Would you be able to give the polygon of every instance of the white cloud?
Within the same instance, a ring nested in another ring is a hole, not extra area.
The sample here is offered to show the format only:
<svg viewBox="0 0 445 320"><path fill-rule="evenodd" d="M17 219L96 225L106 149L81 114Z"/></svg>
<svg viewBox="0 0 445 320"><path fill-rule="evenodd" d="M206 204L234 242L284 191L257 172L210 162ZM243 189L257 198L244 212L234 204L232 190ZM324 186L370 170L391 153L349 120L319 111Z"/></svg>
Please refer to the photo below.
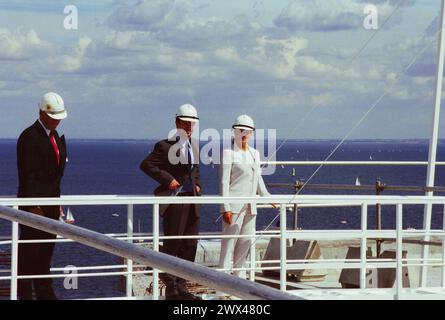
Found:
<svg viewBox="0 0 445 320"><path fill-rule="evenodd" d="M283 27L292 30L303 29L319 31L324 31L348 29L360 26L362 20L361 13L363 6L348 0L332 0L328 1L318 0L312 1L293 1L287 6L275 20L275 24L279 27Z"/></svg>
<svg viewBox="0 0 445 320"><path fill-rule="evenodd" d="M184 0L138 0L137 4L131 5L125 4L120 6L110 17L108 20L108 24L113 28L121 30L137 30L154 31L166 28L178 28L184 21L191 8L191 4L190 1Z"/></svg>
<svg viewBox="0 0 445 320"><path fill-rule="evenodd" d="M78 45L68 54L62 57L62 60L60 68L63 71L67 72L71 72L79 70L82 66L83 59L86 52L89 46L92 42L92 39L88 37L81 37L78 41Z"/></svg>
<svg viewBox="0 0 445 320"><path fill-rule="evenodd" d="M303 49L307 47L308 43L307 39L297 37L293 37L285 39L270 39L266 37L257 38L257 46L253 47L251 53L246 57L249 64L250 65L255 68L262 68L266 65L266 70L275 77L281 79L290 79L295 76L295 68L297 64L297 54Z"/></svg>
<svg viewBox="0 0 445 320"><path fill-rule="evenodd" d="M0 28L0 60L24 60L34 58L37 56L42 56L51 52L52 46L49 42L43 41L34 30L25 30L21 28L14 30Z"/></svg>
<svg viewBox="0 0 445 320"><path fill-rule="evenodd" d="M379 69L377 67L373 66L368 70L366 75L368 79L373 80L379 80L381 77L381 73Z"/></svg>
<svg viewBox="0 0 445 320"><path fill-rule="evenodd" d="M416 85L427 85L431 86L433 83L433 79L429 77L413 77L412 80L415 86Z"/></svg>
<svg viewBox="0 0 445 320"><path fill-rule="evenodd" d="M331 93L322 93L311 97L311 102L313 105L326 107L333 103L335 100L335 98L333 94Z"/></svg>
<svg viewBox="0 0 445 320"><path fill-rule="evenodd" d="M397 81L399 78L399 77L395 72L391 72L387 74L386 79L388 81L393 83Z"/></svg>
<svg viewBox="0 0 445 320"><path fill-rule="evenodd" d="M224 62L238 62L239 64L240 58L237 51L234 47L222 47L224 48L219 48L215 50L215 56L218 60L219 59Z"/></svg>
<svg viewBox="0 0 445 320"><path fill-rule="evenodd" d="M395 82L395 76L407 54L425 43L421 41L391 45L392 50L383 50L373 42L375 51L362 53L365 59L350 62L363 42L353 38L349 41L350 31L342 31L334 36L347 38L338 46L332 33L289 32L272 25L266 27L253 22L245 16L221 16L216 12L208 16L196 16L190 8L194 1L153 0L121 5L112 13L107 25L101 24L99 33L80 32L76 40L55 41L55 37L30 30L0 31L0 98L13 97L17 105L35 105L36 97L49 90L60 91L70 106L70 119L65 126L79 137L159 137L165 124L170 124L176 107L186 101L197 105L202 115L203 125L217 128L228 125L220 120L240 112L248 113L269 126L283 128L279 135L286 135L297 119L313 106L322 106L306 124L308 135L319 136L341 132L340 128L333 128L329 118L336 116L351 121L367 107L393 82L393 94L389 97L394 105L402 104L408 111L425 97L431 84L431 77L415 76L402 78ZM326 20L324 26L333 27L340 11L351 12L347 4L359 1L335 0L344 4L339 10L330 12L331 1L324 1L325 8L314 9L299 28L308 28L316 17ZM320 132L312 132L312 122L325 117ZM394 8L395 2L378 1L379 5ZM88 110L91 116L82 121L82 116ZM147 126L155 113L156 121ZM52 43L42 39L51 39Z"/></svg>
<svg viewBox="0 0 445 320"><path fill-rule="evenodd" d="M269 111L278 110L283 108L290 109L299 110L303 110L305 106L310 105L309 100L307 96L304 92L293 90L295 91L277 92L274 91L267 93L263 99L263 104L267 109Z"/></svg>
<svg viewBox="0 0 445 320"><path fill-rule="evenodd" d="M366 16L364 9L367 4L372 4L372 1L349 0L314 0L310 1L294 1L284 8L279 16L275 20L275 25L292 31L304 29L311 31L336 31L363 27L363 21ZM398 3L391 0L382 0L375 4L378 10L378 19L383 22L393 11ZM392 24L400 23L400 16L392 17ZM404 4L412 3L411 1Z"/></svg>
<svg viewBox="0 0 445 320"><path fill-rule="evenodd" d="M298 68L307 74L309 73L322 74L327 74L333 71L334 67L324 64L320 62L316 59L310 56L303 56L298 58L297 68Z"/></svg>

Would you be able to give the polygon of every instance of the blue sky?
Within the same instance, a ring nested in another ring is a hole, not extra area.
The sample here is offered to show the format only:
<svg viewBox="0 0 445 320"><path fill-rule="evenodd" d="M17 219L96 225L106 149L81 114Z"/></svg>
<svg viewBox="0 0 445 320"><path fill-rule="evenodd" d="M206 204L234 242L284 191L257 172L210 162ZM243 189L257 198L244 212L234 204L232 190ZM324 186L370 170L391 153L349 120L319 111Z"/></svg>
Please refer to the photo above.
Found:
<svg viewBox="0 0 445 320"><path fill-rule="evenodd" d="M183 103L192 103L197 107L201 118L200 128L229 128L238 114L247 113L255 119L257 127L276 129L278 137L299 139L342 138L386 89L391 91L354 132L351 138L390 139L429 138L432 119L436 49L434 20L440 11L440 1L389 0L236 0L218 1L214 0L54 1L0 1L0 106L5 111L0 119L0 137L13 138L36 119L38 102L42 94L51 90L60 93L65 100L70 115L59 128L70 138L120 138L151 139L164 137L172 126L176 108ZM375 31L363 28L363 8L368 3L378 7L380 25L391 16L359 55L359 51ZM63 28L65 4L77 5L79 16L79 29L70 31ZM403 68L424 49L413 66L404 73ZM445 138L445 133L442 129L440 137ZM445 115L442 111L442 127ZM394 12L400 1L402 5Z"/></svg>

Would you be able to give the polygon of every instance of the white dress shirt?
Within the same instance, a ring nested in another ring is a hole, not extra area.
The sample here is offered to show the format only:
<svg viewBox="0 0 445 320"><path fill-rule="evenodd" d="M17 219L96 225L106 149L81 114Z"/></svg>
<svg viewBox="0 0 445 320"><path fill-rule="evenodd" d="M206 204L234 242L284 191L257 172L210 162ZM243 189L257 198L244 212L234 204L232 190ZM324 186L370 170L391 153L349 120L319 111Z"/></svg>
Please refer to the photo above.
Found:
<svg viewBox="0 0 445 320"><path fill-rule="evenodd" d="M49 138L49 136L51 132L51 131L44 126L40 119L38 119L39 122L44 129L48 136Z"/></svg>
<svg viewBox="0 0 445 320"><path fill-rule="evenodd" d="M191 163L189 164L194 164L194 155L192 150L193 150L189 140L187 139L180 139L179 143L180 145L181 159L184 159L185 163L188 161L187 154L187 152L190 152L191 159Z"/></svg>

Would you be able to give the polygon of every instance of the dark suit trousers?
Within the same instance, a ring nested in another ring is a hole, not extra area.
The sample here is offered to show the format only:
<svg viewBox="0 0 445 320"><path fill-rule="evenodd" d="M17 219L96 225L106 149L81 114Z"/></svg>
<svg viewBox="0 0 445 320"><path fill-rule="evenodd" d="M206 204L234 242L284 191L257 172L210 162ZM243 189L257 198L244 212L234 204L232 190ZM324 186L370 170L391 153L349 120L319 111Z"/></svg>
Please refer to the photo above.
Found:
<svg viewBox="0 0 445 320"><path fill-rule="evenodd" d="M18 275L45 275L50 274L51 261L55 243L21 243L18 247ZM56 298L52 286L52 279L24 279L18 280L18 295L21 300L32 300L32 289L34 285L36 300L51 300ZM24 225L20 225L20 240L56 239L56 235L44 232ZM45 216L54 219L58 219L59 213L58 207L43 207Z"/></svg>
<svg viewBox="0 0 445 320"><path fill-rule="evenodd" d="M165 236L196 235L199 233L199 225L200 219L196 216L194 204L176 204L174 205L169 205L163 216L163 228ZM189 261L194 262L197 248L197 239L164 239L161 252ZM186 280L163 272L160 276L161 280L169 287L178 285L180 286L184 286Z"/></svg>

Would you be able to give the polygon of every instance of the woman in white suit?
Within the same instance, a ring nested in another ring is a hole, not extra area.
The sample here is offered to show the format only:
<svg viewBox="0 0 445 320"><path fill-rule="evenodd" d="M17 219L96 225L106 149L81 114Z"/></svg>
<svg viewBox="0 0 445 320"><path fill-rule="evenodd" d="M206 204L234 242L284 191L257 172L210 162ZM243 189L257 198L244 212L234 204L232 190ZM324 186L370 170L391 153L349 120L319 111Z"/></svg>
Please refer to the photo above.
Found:
<svg viewBox="0 0 445 320"><path fill-rule="evenodd" d="M261 175L260 160L259 152L253 148L249 146L249 141L255 128L252 118L247 115L239 115L233 126L235 138L232 149L227 149L223 150L223 154L221 168L221 182L220 187L222 196L254 196L258 194L264 196L270 195L266 188L265 184ZM256 216L257 212L255 203L236 204L238 203L226 203L222 205L223 225L223 235L254 235L256 230ZM222 238L220 257L220 268L231 270L231 264L233 259L233 268L242 268L249 252L252 239L246 238ZM235 270L234 275L245 277L245 272Z"/></svg>

